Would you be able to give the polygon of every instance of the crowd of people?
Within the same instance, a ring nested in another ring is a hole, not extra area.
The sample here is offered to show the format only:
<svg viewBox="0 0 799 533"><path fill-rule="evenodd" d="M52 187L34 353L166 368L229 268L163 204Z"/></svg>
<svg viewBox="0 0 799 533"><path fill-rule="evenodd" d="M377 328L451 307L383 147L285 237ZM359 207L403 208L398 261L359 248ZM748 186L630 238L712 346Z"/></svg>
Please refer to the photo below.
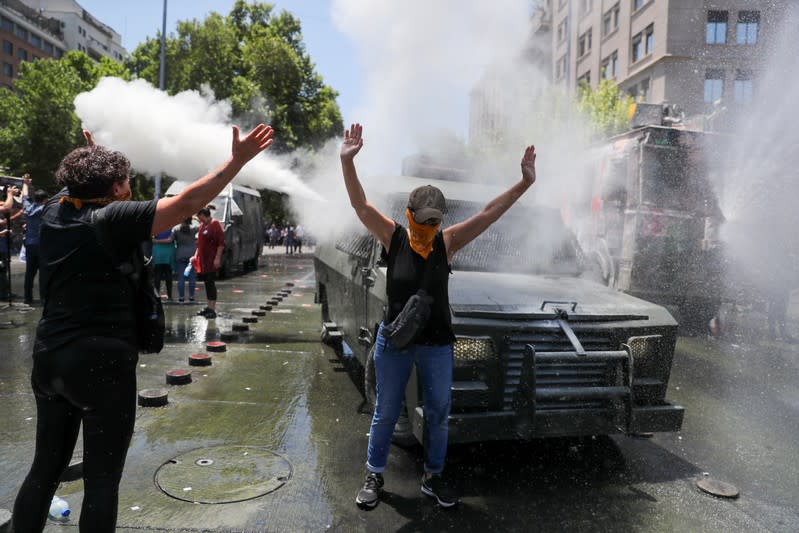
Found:
<svg viewBox="0 0 799 533"><path fill-rule="evenodd" d="M297 253L303 253L302 247L306 238L305 231L300 224L293 225L289 225L279 228L273 223L264 228L264 240L270 249L281 246L285 246L285 253L289 255Z"/></svg>

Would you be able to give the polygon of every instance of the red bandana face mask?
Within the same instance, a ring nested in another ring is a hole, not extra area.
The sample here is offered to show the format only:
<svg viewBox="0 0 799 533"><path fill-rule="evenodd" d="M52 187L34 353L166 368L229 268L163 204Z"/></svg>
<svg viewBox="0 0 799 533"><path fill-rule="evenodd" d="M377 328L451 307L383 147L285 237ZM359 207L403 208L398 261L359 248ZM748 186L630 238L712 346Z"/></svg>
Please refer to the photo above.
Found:
<svg viewBox="0 0 799 533"><path fill-rule="evenodd" d="M436 225L419 224L414 220L410 209L406 209L406 215L409 225L408 231L411 248L418 254L426 259L432 250L433 240L441 225L440 223Z"/></svg>

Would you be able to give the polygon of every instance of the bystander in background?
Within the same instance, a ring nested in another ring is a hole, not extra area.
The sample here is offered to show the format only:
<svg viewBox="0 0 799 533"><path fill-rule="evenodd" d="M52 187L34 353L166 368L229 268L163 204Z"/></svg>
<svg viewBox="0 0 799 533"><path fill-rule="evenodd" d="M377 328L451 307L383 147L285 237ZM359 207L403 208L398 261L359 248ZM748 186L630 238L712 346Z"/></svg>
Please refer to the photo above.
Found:
<svg viewBox="0 0 799 533"><path fill-rule="evenodd" d="M173 229L173 234L176 246L175 254L177 273L178 297L179 303L185 303L185 285L188 280L188 298L189 302L195 302L196 274L194 269L190 268L187 277L186 270L190 263L192 256L196 253L197 239L197 227L192 225L192 218L187 218L179 225Z"/></svg>
<svg viewBox="0 0 799 533"><path fill-rule="evenodd" d="M29 174L24 174L23 179L22 197L25 229L23 244L25 248L25 259L26 265L24 283L24 302L29 305L33 304L33 289L34 281L39 269L39 237L42 213L47 200L49 196L44 190L38 189L31 196L30 191L32 180Z"/></svg>

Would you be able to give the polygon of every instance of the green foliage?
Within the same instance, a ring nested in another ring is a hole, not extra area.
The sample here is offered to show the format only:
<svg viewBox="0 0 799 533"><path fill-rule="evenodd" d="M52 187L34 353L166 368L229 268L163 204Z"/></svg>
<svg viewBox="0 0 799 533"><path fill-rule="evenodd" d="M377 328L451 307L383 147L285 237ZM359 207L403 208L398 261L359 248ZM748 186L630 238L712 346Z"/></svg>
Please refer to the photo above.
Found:
<svg viewBox="0 0 799 533"><path fill-rule="evenodd" d="M82 140L79 120L74 112L72 103L75 96L87 87L81 76L83 72L71 65L69 55L61 60L47 59L21 63L19 77L15 82L15 92L7 91L2 96L3 105L0 111L0 164L8 167L13 174L20 175L29 171L34 181L34 186L52 191L55 187L52 176L61 159Z"/></svg>
<svg viewBox="0 0 799 533"><path fill-rule="evenodd" d="M596 90L591 90L590 86L582 84L578 87L577 98L578 109L587 117L592 127L595 136L605 138L629 129L630 119L627 113L633 103L632 98L621 93L614 81L606 79L601 81Z"/></svg>
<svg viewBox="0 0 799 533"><path fill-rule="evenodd" d="M106 57L97 63L82 52L70 51L59 60L45 59L21 63L19 77L15 80L13 92L4 88L0 93L0 166L6 166L12 174L20 175L27 172L31 174L34 188L42 188L54 193L57 188L52 175L63 157L71 150L86 143L81 134L81 124L74 111L74 99L79 93L92 90L103 76L115 76L130 80L130 74L124 66Z"/></svg>
<svg viewBox="0 0 799 533"><path fill-rule="evenodd" d="M213 12L203 20L180 21L176 33L166 39L166 59L165 90L171 94L187 90L200 90L205 86L211 89L217 99L230 99L236 122L247 126L266 120L277 131L273 149L282 152L303 148L315 149L343 130L343 121L336 101L337 92L323 83L304 47L300 21L287 12L273 14L273 5L266 3L237 0L227 17ZM133 73L157 86L160 61L160 35L141 44L131 55L128 66Z"/></svg>

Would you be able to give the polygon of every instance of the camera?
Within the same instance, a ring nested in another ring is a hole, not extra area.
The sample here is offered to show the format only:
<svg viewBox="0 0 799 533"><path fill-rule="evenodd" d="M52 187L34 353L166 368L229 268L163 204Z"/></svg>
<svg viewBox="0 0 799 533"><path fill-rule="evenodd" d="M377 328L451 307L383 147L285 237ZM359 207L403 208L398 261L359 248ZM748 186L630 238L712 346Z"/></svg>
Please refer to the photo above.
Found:
<svg viewBox="0 0 799 533"><path fill-rule="evenodd" d="M23 185L23 178L19 177L0 175L0 203L4 202L9 188L14 186L21 192ZM15 198L14 204L14 208L21 208L20 198Z"/></svg>

